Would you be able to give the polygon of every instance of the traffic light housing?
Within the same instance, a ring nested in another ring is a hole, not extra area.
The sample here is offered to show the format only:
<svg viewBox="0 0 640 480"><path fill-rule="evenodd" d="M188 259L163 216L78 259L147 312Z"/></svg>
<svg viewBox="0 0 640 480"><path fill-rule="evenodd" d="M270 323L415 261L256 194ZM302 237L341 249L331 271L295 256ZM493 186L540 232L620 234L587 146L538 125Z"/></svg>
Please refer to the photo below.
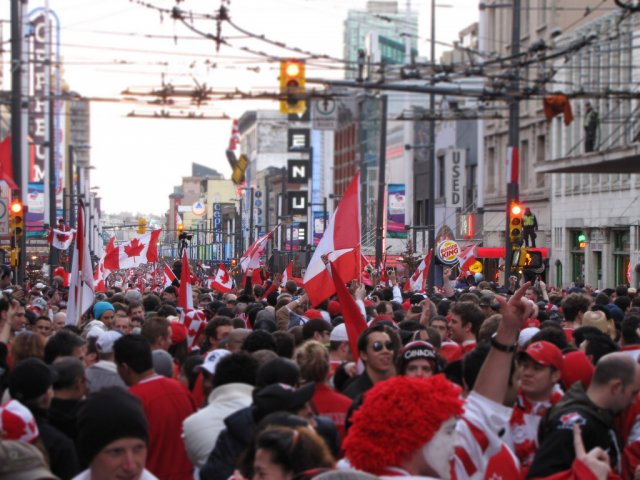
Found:
<svg viewBox="0 0 640 480"><path fill-rule="evenodd" d="M10 230L12 238L16 240L20 239L24 234L24 209L22 203L18 199L13 200L10 206Z"/></svg>
<svg viewBox="0 0 640 480"><path fill-rule="evenodd" d="M509 206L509 235L511 242L515 244L519 244L522 239L523 233L523 210L522 205L517 202L512 202Z"/></svg>
<svg viewBox="0 0 640 480"><path fill-rule="evenodd" d="M178 234L182 234L184 231L184 225L182 224L178 224L177 226L177 230Z"/></svg>
<svg viewBox="0 0 640 480"><path fill-rule="evenodd" d="M138 221L138 226L137 233L141 235L146 233L147 222L145 218L139 218Z"/></svg>
<svg viewBox="0 0 640 480"><path fill-rule="evenodd" d="M237 266L238 262L237 257L236 259L235 257L231 259L231 267L234 268Z"/></svg>
<svg viewBox="0 0 640 480"><path fill-rule="evenodd" d="M578 247L583 250L586 246L586 235L582 232L581 231L578 235L577 239L578 243Z"/></svg>
<svg viewBox="0 0 640 480"><path fill-rule="evenodd" d="M306 109L306 101L301 97L305 92L305 64L303 60L295 59L288 59L280 61L280 112L287 114L296 114L301 115L305 113Z"/></svg>

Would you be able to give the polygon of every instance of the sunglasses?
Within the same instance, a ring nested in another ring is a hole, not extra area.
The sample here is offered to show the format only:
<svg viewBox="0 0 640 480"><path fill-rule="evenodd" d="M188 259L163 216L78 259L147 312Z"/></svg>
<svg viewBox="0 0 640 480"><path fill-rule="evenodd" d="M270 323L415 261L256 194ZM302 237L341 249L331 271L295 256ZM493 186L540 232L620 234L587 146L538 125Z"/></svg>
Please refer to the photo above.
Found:
<svg viewBox="0 0 640 480"><path fill-rule="evenodd" d="M391 341L383 342L379 341L375 341L372 345L372 348L374 352L379 352L383 350L383 348L384 348L389 351L393 351L393 344Z"/></svg>

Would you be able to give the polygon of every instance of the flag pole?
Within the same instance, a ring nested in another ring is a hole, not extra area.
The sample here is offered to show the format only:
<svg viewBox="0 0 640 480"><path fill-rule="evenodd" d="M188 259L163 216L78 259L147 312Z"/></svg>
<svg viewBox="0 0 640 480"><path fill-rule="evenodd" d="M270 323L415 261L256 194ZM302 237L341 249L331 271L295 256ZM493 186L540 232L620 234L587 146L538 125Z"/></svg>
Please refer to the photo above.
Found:
<svg viewBox="0 0 640 480"><path fill-rule="evenodd" d="M84 279L83 275L84 251L85 246L84 242L85 238L84 235L85 231L84 224L84 205L82 199L79 199L78 204L78 219L81 219L82 232L79 230L76 238L76 242L80 241L82 246L82 252L78 251L78 261L79 265L78 274L79 281L78 290L78 298L76 301L76 325L79 329L83 313L82 310L83 301Z"/></svg>

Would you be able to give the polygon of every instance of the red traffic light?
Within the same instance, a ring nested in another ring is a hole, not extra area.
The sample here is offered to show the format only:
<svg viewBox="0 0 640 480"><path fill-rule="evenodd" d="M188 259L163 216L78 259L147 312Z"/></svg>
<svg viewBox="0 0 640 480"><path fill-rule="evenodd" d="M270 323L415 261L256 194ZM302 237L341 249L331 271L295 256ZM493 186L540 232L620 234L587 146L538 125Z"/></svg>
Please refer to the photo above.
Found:
<svg viewBox="0 0 640 480"><path fill-rule="evenodd" d="M11 203L10 207L11 213L15 215L21 214L23 210L23 206L21 202L19 200L15 200Z"/></svg>
<svg viewBox="0 0 640 480"><path fill-rule="evenodd" d="M300 64L296 62L287 62L285 71L286 71L287 76L292 77L297 77L301 72Z"/></svg>

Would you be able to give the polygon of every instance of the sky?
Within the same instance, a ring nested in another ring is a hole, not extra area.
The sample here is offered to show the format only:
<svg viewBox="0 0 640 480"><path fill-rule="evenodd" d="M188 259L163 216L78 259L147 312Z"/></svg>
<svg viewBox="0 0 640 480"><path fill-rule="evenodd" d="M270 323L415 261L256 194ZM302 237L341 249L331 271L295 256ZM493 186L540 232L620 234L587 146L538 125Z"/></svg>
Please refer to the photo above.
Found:
<svg viewBox="0 0 640 480"><path fill-rule="evenodd" d="M222 23L222 34L232 46L222 46L217 52L215 43L191 31L154 7L170 9L177 5L174 0L49 0L49 5L60 18L60 51L64 65L63 77L70 89L86 97L110 100L92 102L91 117L91 181L102 199L102 210L108 213L125 212L162 215L168 208L168 196L181 181L181 177L190 175L192 161L214 168L229 178L230 168L224 155L231 131L231 120L203 120L130 118L127 113L152 114L161 110L158 106L144 104L145 97L137 96L137 103L125 102L122 91L145 92L162 87L162 81L186 89L205 84L217 90L267 91L276 92L278 87L278 64L239 50L244 46L278 57L296 57L297 53L246 38L227 23ZM342 58L343 22L349 9L364 9L367 0L225 0L232 21L244 29L304 50ZM476 0L444 0L436 4L436 35L439 42L453 42L461 29L478 20L478 9ZM279 109L275 101L235 100L211 103L198 110L192 107L187 110L213 116L240 117L244 111L259 109ZM409 4L419 17L419 54L427 57L429 50L430 1L398 1L401 11ZM212 14L220 7L221 0L183 0L178 5L184 11ZM343 78L341 71L308 68L307 77ZM215 21L197 20L193 23L199 31L215 34ZM0 20L9 20L9 2L3 2ZM44 5L44 0L29 0L29 10ZM9 23L3 23L3 41L9 38ZM4 58L5 73L8 65Z"/></svg>

